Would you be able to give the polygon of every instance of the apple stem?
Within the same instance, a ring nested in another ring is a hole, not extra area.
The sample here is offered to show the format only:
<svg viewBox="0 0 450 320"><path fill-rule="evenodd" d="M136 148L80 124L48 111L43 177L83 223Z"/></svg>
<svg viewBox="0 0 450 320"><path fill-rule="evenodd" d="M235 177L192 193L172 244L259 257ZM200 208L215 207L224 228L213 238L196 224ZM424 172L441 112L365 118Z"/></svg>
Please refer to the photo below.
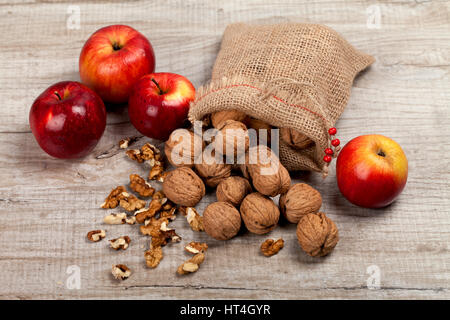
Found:
<svg viewBox="0 0 450 320"><path fill-rule="evenodd" d="M157 81L153 78L150 80L156 85L159 90L159 93L160 95L164 94L163 90L161 89Z"/></svg>
<svg viewBox="0 0 450 320"><path fill-rule="evenodd" d="M61 97L58 92L55 91L54 94L57 96L60 101L62 100Z"/></svg>

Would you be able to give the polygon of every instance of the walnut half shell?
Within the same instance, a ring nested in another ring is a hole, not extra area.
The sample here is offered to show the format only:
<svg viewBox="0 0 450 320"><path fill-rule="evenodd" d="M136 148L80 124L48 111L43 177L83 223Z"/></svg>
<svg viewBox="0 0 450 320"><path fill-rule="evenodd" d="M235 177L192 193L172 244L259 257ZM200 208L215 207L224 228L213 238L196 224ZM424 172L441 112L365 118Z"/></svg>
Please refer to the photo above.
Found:
<svg viewBox="0 0 450 320"><path fill-rule="evenodd" d="M302 217L297 226L297 235L298 241L302 249L309 255L314 257L319 256L324 256L330 253L335 247L339 241L338 230L334 222L326 216L322 211L316 214L308 214Z"/></svg>

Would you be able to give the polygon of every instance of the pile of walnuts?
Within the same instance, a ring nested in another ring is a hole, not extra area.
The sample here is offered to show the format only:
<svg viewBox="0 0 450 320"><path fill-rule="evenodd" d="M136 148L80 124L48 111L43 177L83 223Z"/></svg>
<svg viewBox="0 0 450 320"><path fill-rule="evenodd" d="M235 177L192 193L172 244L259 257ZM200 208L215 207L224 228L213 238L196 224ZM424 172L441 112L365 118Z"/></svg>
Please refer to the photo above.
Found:
<svg viewBox="0 0 450 320"><path fill-rule="evenodd" d="M203 213L203 224L205 232L213 238L219 240L228 240L237 235L243 223L248 231L258 234L266 234L277 226L281 213L289 222L297 224L297 235L300 246L310 256L323 256L331 252L338 242L338 233L336 225L323 212L319 212L322 204L322 198L319 192L307 184L301 183L292 185L289 173L269 147L265 145L250 146L248 128L272 130L271 126L259 120L250 118L238 111L228 110L212 113L203 130L208 130L209 122L216 130L208 143L189 129L176 129L165 143L165 154L170 163L177 168L168 172L163 182L163 191L169 200L180 206L192 208L202 199L207 190L216 189L217 201L207 206ZM295 148L302 149L314 143L294 130L282 129L280 133L281 138ZM280 195L278 207L271 198ZM282 248L279 241L275 247ZM270 248L269 244L261 247ZM229 159L235 160L230 164Z"/></svg>
<svg viewBox="0 0 450 320"><path fill-rule="evenodd" d="M156 268L163 257L163 247L169 243L178 243L181 239L169 225L178 212L184 216L193 231L203 231L216 240L227 240L236 236L244 226L250 232L261 235L268 233L277 227L281 214L288 222L297 224L297 236L300 247L309 255L314 257L327 255L333 250L339 240L337 227L333 221L320 211L323 199L317 190L304 183L292 184L289 173L269 146L261 144L252 145L247 128L272 130L271 126L256 119L252 119L237 111L220 111L212 114L202 129L203 134L211 124L215 128L213 135L202 137L187 129L178 129L172 132L164 147L164 155L155 147L148 142L139 149L127 150L126 154L131 160L150 165L148 180L162 181L162 190L156 191L148 181L136 174L130 174L129 192L123 185L112 190L101 207L107 209L122 207L126 212L107 215L104 219L105 224L140 224L140 233L151 237L149 249L143 253L146 264L149 268ZM204 261L207 243L192 242L183 248L194 256L178 267L177 273L181 275L196 272ZM314 143L294 130L281 129L280 138L296 148L304 148ZM261 253L266 256L272 256L284 247L284 239L267 239L261 245ZM202 214L198 213L195 207L207 193L215 189L217 201L208 205ZM131 240L127 235L110 241L111 247L116 250L127 250ZM111 272L118 279L124 279L130 276L131 270L124 265L114 265ZM88 233L88 239L96 243L106 236L106 230L95 230ZM130 139L124 139L119 144L121 148L128 148ZM175 169L165 172L165 158ZM270 133L263 139L257 138L258 142L270 140ZM279 206L272 200L279 195Z"/></svg>

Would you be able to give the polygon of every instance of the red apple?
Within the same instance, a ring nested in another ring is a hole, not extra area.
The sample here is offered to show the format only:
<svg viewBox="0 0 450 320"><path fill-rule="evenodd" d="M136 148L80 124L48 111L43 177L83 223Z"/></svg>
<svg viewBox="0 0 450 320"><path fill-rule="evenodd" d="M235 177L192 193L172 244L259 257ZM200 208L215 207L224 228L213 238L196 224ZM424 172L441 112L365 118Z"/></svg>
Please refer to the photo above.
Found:
<svg viewBox="0 0 450 320"><path fill-rule="evenodd" d="M154 73L145 76L138 80L131 93L128 105L128 111L131 122L139 132L149 137L163 141L167 140L172 131L183 126L184 122L186 121L190 102L195 98L195 89L191 82L183 76L171 73Z"/></svg>
<svg viewBox="0 0 450 320"><path fill-rule="evenodd" d="M98 93L104 101L117 104L127 102L132 87L139 78L146 74L154 72L155 64L155 58L153 49L149 41L140 33L131 27L123 25L113 25L97 30L86 42L81 52L79 60L79 69L82 82Z"/></svg>
<svg viewBox="0 0 450 320"><path fill-rule="evenodd" d="M408 169L408 161L400 145L393 140L381 135L364 135L353 139L341 150L337 159L336 170L338 187L343 195L352 203L359 206L369 208L377 208L384 207L392 203L402 191L407 181Z"/></svg>
<svg viewBox="0 0 450 320"><path fill-rule="evenodd" d="M31 129L40 147L51 156L59 158L77 158L85 156L94 148L104 132L106 125L106 110L102 100L96 93L84 85L78 82L64 81L52 85L37 97L32 106L29 115L29 120Z"/></svg>

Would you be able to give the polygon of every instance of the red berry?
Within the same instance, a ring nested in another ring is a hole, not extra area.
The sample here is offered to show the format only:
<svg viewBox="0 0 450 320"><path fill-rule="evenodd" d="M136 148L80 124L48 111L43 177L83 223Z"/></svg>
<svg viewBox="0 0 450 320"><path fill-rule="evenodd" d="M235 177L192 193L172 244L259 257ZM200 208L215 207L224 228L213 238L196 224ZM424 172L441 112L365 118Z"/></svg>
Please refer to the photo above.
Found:
<svg viewBox="0 0 450 320"><path fill-rule="evenodd" d="M332 161L332 160L331 156L327 155L325 155L323 159L324 161L328 163Z"/></svg>
<svg viewBox="0 0 450 320"><path fill-rule="evenodd" d="M338 130L334 127L333 127L329 129L328 132L330 135L336 135L337 131Z"/></svg>
<svg viewBox="0 0 450 320"><path fill-rule="evenodd" d="M325 150L325 154L330 155L330 156L334 154L334 151L330 148L326 148Z"/></svg>
<svg viewBox="0 0 450 320"><path fill-rule="evenodd" d="M340 140L339 139L335 139L331 141L331 144L335 147L339 146L340 144Z"/></svg>

